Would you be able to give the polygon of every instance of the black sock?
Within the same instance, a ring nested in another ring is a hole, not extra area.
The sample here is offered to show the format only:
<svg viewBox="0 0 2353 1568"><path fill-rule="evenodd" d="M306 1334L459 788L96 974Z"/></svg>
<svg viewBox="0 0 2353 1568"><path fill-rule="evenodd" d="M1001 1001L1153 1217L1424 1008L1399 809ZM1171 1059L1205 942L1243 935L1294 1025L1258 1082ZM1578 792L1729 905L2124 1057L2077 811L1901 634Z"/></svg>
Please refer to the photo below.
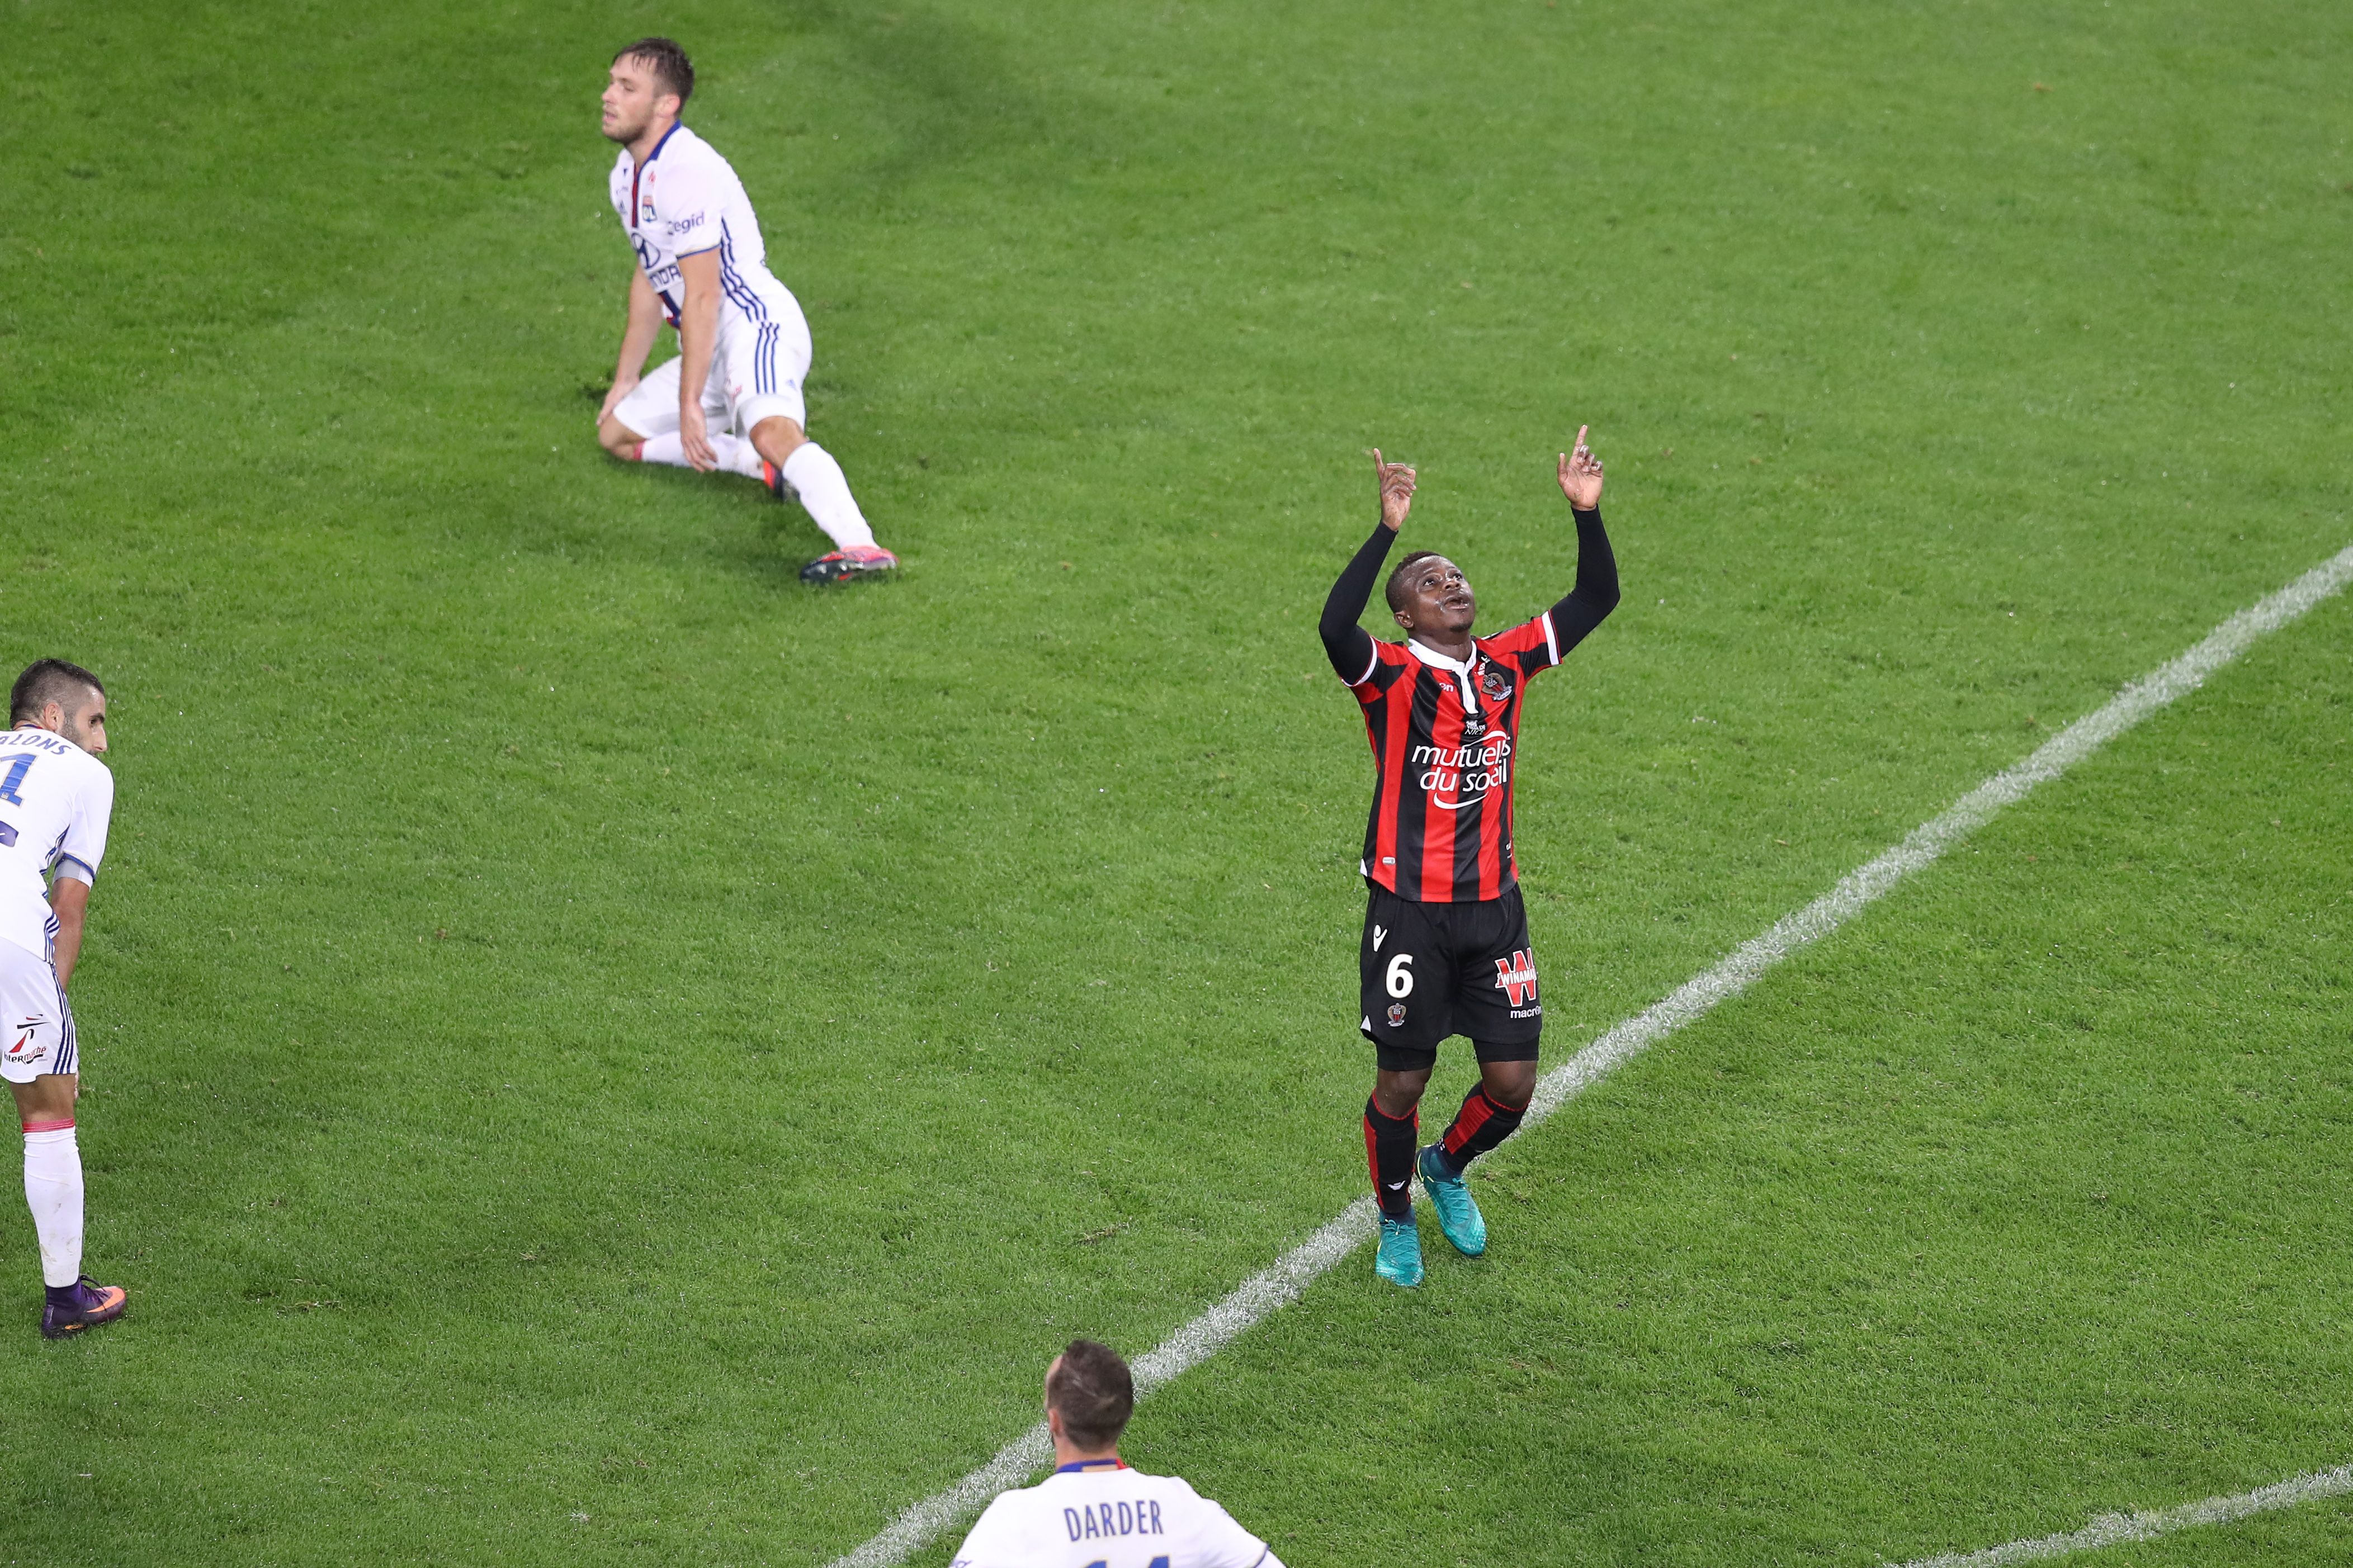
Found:
<svg viewBox="0 0 2353 1568"><path fill-rule="evenodd" d="M1418 1107L1405 1118L1391 1118L1382 1111L1375 1100L1368 1099L1363 1121L1369 1169L1377 1200L1385 1215L1393 1219L1407 1219L1411 1214L1410 1181L1418 1135Z"/></svg>
<svg viewBox="0 0 2353 1568"><path fill-rule="evenodd" d="M1440 1143L1440 1158L1453 1175L1459 1176L1472 1160L1497 1146L1522 1124L1526 1106L1510 1107L1490 1097L1482 1086L1473 1088L1465 1098L1459 1112Z"/></svg>

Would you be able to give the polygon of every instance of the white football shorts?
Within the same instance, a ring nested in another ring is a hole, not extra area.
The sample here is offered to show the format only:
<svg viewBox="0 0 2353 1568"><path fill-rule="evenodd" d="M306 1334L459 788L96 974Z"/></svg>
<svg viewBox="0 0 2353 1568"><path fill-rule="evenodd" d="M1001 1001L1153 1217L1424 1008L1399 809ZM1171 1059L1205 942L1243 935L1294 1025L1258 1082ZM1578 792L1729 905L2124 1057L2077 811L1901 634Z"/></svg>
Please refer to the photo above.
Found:
<svg viewBox="0 0 2353 1568"><path fill-rule="evenodd" d="M803 386L812 358L811 340L805 317L790 293L780 289L751 295L735 309L724 310L702 399L708 430L746 437L763 420L781 415L807 430ZM670 434L679 428L679 383L683 359L672 358L644 377L613 411L621 424L642 437Z"/></svg>
<svg viewBox="0 0 2353 1568"><path fill-rule="evenodd" d="M72 1074L78 1071L78 1047L73 1019L49 961L8 942L0 941L0 1078L13 1083L29 1083L43 1074Z"/></svg>

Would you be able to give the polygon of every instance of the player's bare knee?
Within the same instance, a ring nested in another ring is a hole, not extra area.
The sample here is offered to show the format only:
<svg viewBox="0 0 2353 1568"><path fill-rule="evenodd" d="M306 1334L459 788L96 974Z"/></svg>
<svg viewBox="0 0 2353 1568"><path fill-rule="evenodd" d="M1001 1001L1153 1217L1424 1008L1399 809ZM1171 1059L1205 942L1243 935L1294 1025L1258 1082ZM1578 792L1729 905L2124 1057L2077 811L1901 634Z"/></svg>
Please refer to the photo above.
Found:
<svg viewBox="0 0 2353 1568"><path fill-rule="evenodd" d="M1491 1100L1511 1110L1524 1110L1532 1100L1536 1080L1536 1063L1532 1060L1521 1061L1493 1061L1481 1064L1482 1087Z"/></svg>
<svg viewBox="0 0 2353 1568"><path fill-rule="evenodd" d="M758 422L749 433L754 448L767 461L781 468L795 451L808 440L799 423L782 416L773 416Z"/></svg>
<svg viewBox="0 0 2353 1568"><path fill-rule="evenodd" d="M1379 1068L1372 1099L1384 1114L1394 1119L1402 1119L1412 1114L1422 1097L1432 1069L1402 1070Z"/></svg>
<svg viewBox="0 0 2353 1568"><path fill-rule="evenodd" d="M21 1122L27 1124L72 1121L78 1089L78 1074L42 1074L26 1083L10 1083Z"/></svg>
<svg viewBox="0 0 2353 1568"><path fill-rule="evenodd" d="M597 436L600 445L609 453L618 458L632 458L644 438L616 419L608 418L598 426Z"/></svg>

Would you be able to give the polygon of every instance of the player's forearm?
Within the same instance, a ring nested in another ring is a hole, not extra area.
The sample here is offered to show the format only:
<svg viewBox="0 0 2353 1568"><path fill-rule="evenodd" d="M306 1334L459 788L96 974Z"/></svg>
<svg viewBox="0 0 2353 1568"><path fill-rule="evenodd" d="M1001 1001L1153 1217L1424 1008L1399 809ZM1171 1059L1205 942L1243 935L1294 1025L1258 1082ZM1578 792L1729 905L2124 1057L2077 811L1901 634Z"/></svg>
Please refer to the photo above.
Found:
<svg viewBox="0 0 2353 1568"><path fill-rule="evenodd" d="M1574 587L1550 612L1559 653L1565 654L1602 622L1620 602L1620 592L1614 555L1598 509L1574 511L1579 543L1578 565Z"/></svg>
<svg viewBox="0 0 2353 1568"><path fill-rule="evenodd" d="M681 315L680 329L681 358L680 393L681 409L700 406L715 347L719 310L716 295L690 289Z"/></svg>
<svg viewBox="0 0 2353 1568"><path fill-rule="evenodd" d="M642 318L633 310L630 314L617 356L615 375L616 382L635 382L641 374L645 362L650 353L660 330L661 320L658 311Z"/></svg>
<svg viewBox="0 0 2353 1568"><path fill-rule="evenodd" d="M52 943L52 962L60 990L68 988L82 945L90 886L76 879L60 877L54 885L50 900L58 928Z"/></svg>
<svg viewBox="0 0 2353 1568"><path fill-rule="evenodd" d="M1319 634L1335 668L1345 680L1359 679L1369 660L1370 637L1358 624L1397 532L1377 522L1372 534L1343 571L1331 592L1319 621Z"/></svg>
<svg viewBox="0 0 2353 1568"><path fill-rule="evenodd" d="M641 269L633 268L628 298L626 326L616 366L616 383L634 383L639 376L664 322L660 303Z"/></svg>

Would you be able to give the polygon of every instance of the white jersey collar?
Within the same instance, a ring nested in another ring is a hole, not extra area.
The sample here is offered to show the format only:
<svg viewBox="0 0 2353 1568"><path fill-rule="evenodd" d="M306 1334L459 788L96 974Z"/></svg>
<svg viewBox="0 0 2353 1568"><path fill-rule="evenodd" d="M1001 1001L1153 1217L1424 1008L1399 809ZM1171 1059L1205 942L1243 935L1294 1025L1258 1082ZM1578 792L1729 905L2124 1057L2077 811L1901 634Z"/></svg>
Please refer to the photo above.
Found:
<svg viewBox="0 0 2353 1568"><path fill-rule="evenodd" d="M1416 658L1431 667L1444 670L1453 675L1466 713L1475 712L1477 704L1473 692L1472 677L1479 655L1474 640L1472 659L1459 661L1426 647L1409 637L1407 643L1408 649Z"/></svg>
<svg viewBox="0 0 2353 1568"><path fill-rule="evenodd" d="M1478 651L1474 641L1472 658L1469 660L1459 661L1430 648L1409 637L1406 645L1412 655L1426 664L1460 675L1467 674L1474 668L1478 658Z"/></svg>

